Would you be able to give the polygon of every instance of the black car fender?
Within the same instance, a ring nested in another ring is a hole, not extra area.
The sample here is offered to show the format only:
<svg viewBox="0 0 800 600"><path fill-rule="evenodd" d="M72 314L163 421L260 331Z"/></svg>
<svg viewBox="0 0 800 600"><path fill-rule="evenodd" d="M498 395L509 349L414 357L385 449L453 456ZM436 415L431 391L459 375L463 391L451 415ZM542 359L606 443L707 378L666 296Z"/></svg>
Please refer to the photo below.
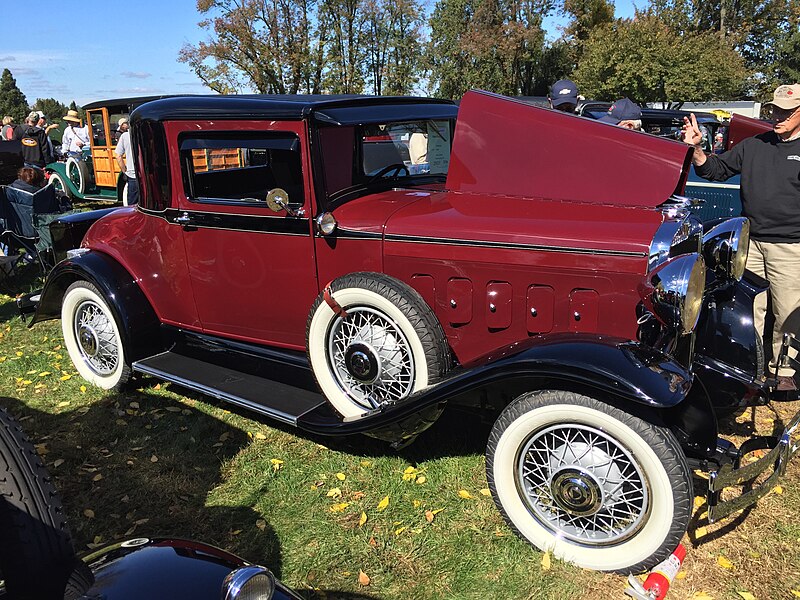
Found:
<svg viewBox="0 0 800 600"><path fill-rule="evenodd" d="M120 333L131 360L150 355L160 350L160 322L151 305L132 275L119 263L107 254L92 250L88 250L76 256L63 260L53 269L47 279L29 327L39 322L60 317L62 300L67 290L74 282L82 280L92 283L102 294L112 311L120 327Z"/></svg>
<svg viewBox="0 0 800 600"><path fill-rule="evenodd" d="M587 394L645 418L654 418L664 422L659 413L672 411L684 401L692 387L693 375L666 354L638 343L623 339L591 334L555 334L535 337L507 346L451 371L445 379L416 393L400 403L389 405L359 417L343 420L326 405L301 417L297 422L301 428L320 434L336 435L364 433L383 439L394 440L414 434L397 428L400 423L414 423L414 415L430 414L431 409L452 401L459 402L469 396L490 396L486 403L497 411L521 393L538 389L558 389Z"/></svg>

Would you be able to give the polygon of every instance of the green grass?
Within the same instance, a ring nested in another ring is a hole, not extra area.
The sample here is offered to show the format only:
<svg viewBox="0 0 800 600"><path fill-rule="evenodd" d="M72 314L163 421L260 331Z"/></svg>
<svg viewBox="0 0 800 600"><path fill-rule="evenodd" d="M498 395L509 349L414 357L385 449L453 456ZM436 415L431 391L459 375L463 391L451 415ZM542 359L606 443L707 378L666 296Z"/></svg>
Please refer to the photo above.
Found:
<svg viewBox="0 0 800 600"><path fill-rule="evenodd" d="M555 561L547 571L542 566L542 554L516 537L504 523L486 490L483 453L489 427L470 414L449 411L413 444L400 452L368 437L334 438L314 437L153 379L143 379L127 393L108 393L88 385L77 375L64 349L59 320L29 328L16 317L12 298L1 293L28 291L38 284L32 267L0 287L0 395L40 450L62 494L76 546L81 552L128 536L179 536L207 541L267 567L308 598L450 599L493 598L502 599L623 598L624 578L594 573ZM792 464L781 495L770 495L746 519L689 549L685 578L674 583L669 600L693 597L702 590L716 599L740 599L739 591L750 591L760 600L792 597L791 590L800 590L800 531L795 521L800 497L800 467ZM734 562L733 570L723 569L716 561L721 554ZM368 587L358 583L361 570L371 578ZM429 523L425 511L438 511ZM379 504L388 496L388 506L380 511ZM327 495L336 487L341 494Z"/></svg>

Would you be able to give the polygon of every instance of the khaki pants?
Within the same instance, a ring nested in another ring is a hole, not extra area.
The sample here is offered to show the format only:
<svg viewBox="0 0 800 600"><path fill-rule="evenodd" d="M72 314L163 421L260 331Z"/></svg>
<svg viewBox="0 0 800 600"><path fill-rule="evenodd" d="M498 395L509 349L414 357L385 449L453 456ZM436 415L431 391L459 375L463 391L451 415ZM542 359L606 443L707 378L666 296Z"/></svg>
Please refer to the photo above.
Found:
<svg viewBox="0 0 800 600"><path fill-rule="evenodd" d="M772 358L769 365L771 373L776 374L776 362L781 348L783 333L800 334L800 243L770 243L751 240L746 268L769 281L774 319L774 326L772 340ZM754 323L757 333L763 337L767 303L767 294L760 294L754 301ZM790 368L780 368L777 373L781 376L794 376L794 370ZM790 349L790 355L796 356L796 351Z"/></svg>

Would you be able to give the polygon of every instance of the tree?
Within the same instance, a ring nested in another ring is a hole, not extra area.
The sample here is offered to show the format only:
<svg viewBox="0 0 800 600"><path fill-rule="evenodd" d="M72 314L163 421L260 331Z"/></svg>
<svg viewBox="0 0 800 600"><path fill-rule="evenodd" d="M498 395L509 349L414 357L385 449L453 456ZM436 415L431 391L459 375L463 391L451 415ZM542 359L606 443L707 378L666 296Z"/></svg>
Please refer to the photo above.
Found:
<svg viewBox="0 0 800 600"><path fill-rule="evenodd" d="M417 0L368 0L365 7L367 32L370 42L367 47L366 69L373 93L377 95L399 95L410 94L419 81L423 51L422 36L423 19L422 10Z"/></svg>
<svg viewBox="0 0 800 600"><path fill-rule="evenodd" d="M66 114L67 108L64 104L53 98L48 98L44 99L37 99L32 108L32 110L42 111L47 117L50 122L58 120Z"/></svg>
<svg viewBox="0 0 800 600"><path fill-rule="evenodd" d="M610 100L626 96L637 102L706 101L740 97L748 73L741 57L725 39L712 32L678 34L654 15L639 14L633 19L616 20L613 24L596 28L587 40L583 57L574 74L575 81L586 96Z"/></svg>
<svg viewBox="0 0 800 600"><path fill-rule="evenodd" d="M564 0L563 10L571 19L564 31L563 39L569 42L573 59L576 65L582 55L584 46L594 29L600 26L607 25L614 21L614 5L607 0Z"/></svg>
<svg viewBox="0 0 800 600"><path fill-rule="evenodd" d="M367 17L364 0L322 0L319 15L321 27L329 32L329 44L326 54L327 71L323 79L325 89L337 94L351 94L363 92L365 81L365 67L367 63L367 45L376 40L369 40L366 25Z"/></svg>
<svg viewBox="0 0 800 600"><path fill-rule="evenodd" d="M467 89L475 87L509 95L530 95L536 83L537 65L543 53L544 35L542 20L552 9L551 0L439 0L430 21L432 41L427 52L431 73L430 82L438 95L453 98L460 97Z"/></svg>
<svg viewBox="0 0 800 600"><path fill-rule="evenodd" d="M16 82L9 69L5 68L0 76L0 118L4 116L11 116L14 120L18 124L23 122L29 111L28 105L25 96L17 86Z"/></svg>
<svg viewBox="0 0 800 600"><path fill-rule="evenodd" d="M315 18L315 0L197 0L197 11L209 17L199 23L200 27L212 33L214 37L197 45L185 44L179 54L179 61L187 63L204 84L213 90L222 93L253 91L261 93L315 93L319 91L322 66L321 46L325 39L314 40L312 22Z"/></svg>

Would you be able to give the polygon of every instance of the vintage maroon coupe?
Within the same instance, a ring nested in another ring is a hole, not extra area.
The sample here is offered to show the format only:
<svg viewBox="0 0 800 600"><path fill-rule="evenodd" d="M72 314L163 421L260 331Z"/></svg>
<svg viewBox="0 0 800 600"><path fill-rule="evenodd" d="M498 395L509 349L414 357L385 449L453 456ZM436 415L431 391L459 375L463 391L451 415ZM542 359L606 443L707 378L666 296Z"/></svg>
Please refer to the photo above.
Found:
<svg viewBox="0 0 800 600"><path fill-rule="evenodd" d="M142 204L103 215L49 276L33 322L61 316L66 344L78 372L96 385L112 390L140 372L171 381L313 432L331 435L365 433L401 445L410 442L454 402L481 408L497 417L487 445L487 475L494 499L512 527L534 545L587 568L627 572L644 570L667 557L685 533L693 505L692 468L709 472L709 519L720 519L755 502L774 485L794 451L790 437L799 419L792 419L781 439L755 439L741 450L718 436L717 415L772 400L774 381L765 377L761 347L752 327L752 301L767 285L743 271L750 236L747 219L731 219L704 227L686 209L682 193L689 162L687 146L481 92L469 92L460 104L417 98L216 96L162 99L142 105L132 115ZM770 478L731 500L720 498L724 488L746 484L763 473ZM741 455L757 447L770 449L763 458L740 468ZM60 231L79 230L87 217L68 217Z"/></svg>

